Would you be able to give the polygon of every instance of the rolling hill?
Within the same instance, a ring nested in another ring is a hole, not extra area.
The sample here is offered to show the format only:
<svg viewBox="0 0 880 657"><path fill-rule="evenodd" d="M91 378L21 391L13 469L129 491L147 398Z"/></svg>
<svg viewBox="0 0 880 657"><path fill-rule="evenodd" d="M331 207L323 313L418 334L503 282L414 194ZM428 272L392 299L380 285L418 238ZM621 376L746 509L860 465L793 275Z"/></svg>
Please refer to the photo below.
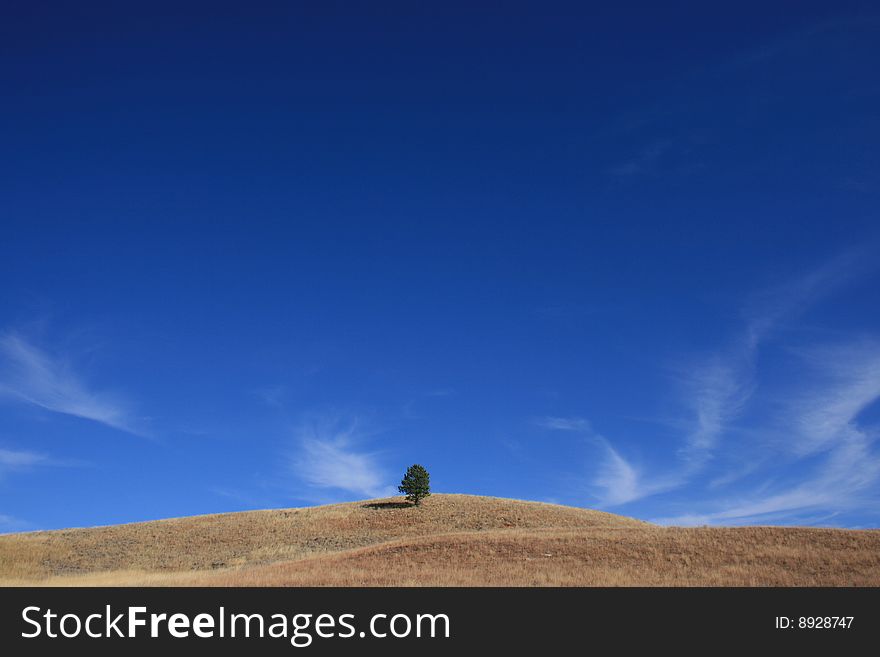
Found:
<svg viewBox="0 0 880 657"><path fill-rule="evenodd" d="M437 494L416 509L396 498L306 508L239 512L102 527L36 532L0 536L0 585L126 585L317 586L401 585L474 586L705 585L771 585L880 586L880 530L846 530L778 527L707 528L660 527L630 518L587 509L479 496Z"/></svg>

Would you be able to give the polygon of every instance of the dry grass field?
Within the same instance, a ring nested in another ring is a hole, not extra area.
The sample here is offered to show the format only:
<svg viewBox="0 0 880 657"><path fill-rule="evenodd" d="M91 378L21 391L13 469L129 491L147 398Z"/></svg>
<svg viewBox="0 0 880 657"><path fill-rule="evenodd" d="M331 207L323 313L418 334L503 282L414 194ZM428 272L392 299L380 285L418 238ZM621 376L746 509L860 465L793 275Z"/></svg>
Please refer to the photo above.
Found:
<svg viewBox="0 0 880 657"><path fill-rule="evenodd" d="M547 504L465 495L433 495L419 509L401 503L400 498L308 508L231 513L104 527L28 533L0 536L0 585L98 586L103 585L332 586L388 585L485 586L534 586L647 585L656 586L771 585L880 586L880 531L763 527L733 528L664 528L608 513Z"/></svg>

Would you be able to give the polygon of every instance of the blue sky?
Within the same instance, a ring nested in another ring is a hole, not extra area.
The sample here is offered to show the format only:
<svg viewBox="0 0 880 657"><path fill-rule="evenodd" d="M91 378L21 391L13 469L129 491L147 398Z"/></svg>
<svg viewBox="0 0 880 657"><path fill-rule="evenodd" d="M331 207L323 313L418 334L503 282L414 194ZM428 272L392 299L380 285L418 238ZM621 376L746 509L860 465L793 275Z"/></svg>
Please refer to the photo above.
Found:
<svg viewBox="0 0 880 657"><path fill-rule="evenodd" d="M792 524L862 527L880 526L880 84L880 14L867 3L611 3L587 6L542 3L337 5L152 3L139 14L126 3L7 6L0 21L0 224L0 532L102 524L243 509L317 504L388 495L413 461L429 468L434 490L552 501L678 524Z"/></svg>

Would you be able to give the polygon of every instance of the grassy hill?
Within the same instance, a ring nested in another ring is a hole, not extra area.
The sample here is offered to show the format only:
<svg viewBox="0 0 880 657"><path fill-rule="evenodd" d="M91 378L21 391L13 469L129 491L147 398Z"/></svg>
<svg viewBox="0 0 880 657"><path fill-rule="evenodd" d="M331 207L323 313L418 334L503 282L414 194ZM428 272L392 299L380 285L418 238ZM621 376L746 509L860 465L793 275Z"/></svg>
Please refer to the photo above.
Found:
<svg viewBox="0 0 880 657"><path fill-rule="evenodd" d="M467 495L433 495L419 509L400 502L399 498L304 508L219 514L114 526L28 533L0 536L0 585L479 585L880 585L880 531L763 527L737 528L665 528L609 513L547 504Z"/></svg>

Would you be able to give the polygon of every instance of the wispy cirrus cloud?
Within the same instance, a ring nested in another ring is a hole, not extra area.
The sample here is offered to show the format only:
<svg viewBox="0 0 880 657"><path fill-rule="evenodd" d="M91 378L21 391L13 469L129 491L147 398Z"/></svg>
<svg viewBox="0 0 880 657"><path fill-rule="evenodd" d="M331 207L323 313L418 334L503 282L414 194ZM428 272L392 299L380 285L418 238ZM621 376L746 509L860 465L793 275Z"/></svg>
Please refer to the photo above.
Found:
<svg viewBox="0 0 880 657"><path fill-rule="evenodd" d="M0 482L4 479L6 474L21 472L26 472L38 467L44 466L63 465L44 454L32 451L6 448L0 448ZM30 528L29 523L8 514L0 513L0 533L20 531Z"/></svg>
<svg viewBox="0 0 880 657"><path fill-rule="evenodd" d="M18 334L7 333L0 336L0 396L31 404L51 411L94 421L119 430L138 435L144 435L126 404L114 396L91 389L64 359L55 357L39 348Z"/></svg>
<svg viewBox="0 0 880 657"><path fill-rule="evenodd" d="M799 522L809 514L848 511L870 504L874 497L865 495L876 483L880 474L880 463L876 454L871 451L867 442L857 432L849 439L844 439L812 477L806 478L799 483L760 494L712 501L715 510L706 512L654 518L652 522L668 525L759 524Z"/></svg>
<svg viewBox="0 0 880 657"><path fill-rule="evenodd" d="M565 417L547 416L547 417L536 419L535 424L540 427L545 429L577 432L592 433L592 426L590 422L584 418L574 417Z"/></svg>
<svg viewBox="0 0 880 657"><path fill-rule="evenodd" d="M717 446L730 422L736 418L748 402L754 390L754 385L751 379L751 366L747 359L732 359L721 357L713 357L693 368L685 383L685 405L691 412L691 419L685 423L688 427L685 445L680 452L686 470L693 471L701 468Z"/></svg>
<svg viewBox="0 0 880 657"><path fill-rule="evenodd" d="M691 359L679 368L683 405L689 412L689 418L681 422L687 429L685 445L680 453L685 471L696 474L710 460L733 422L737 420L754 395L756 362L762 345L773 338L776 332L831 294L873 266L873 247L869 246L844 252L815 270L781 284L767 288L751 296L744 309L744 324L730 346L695 362Z"/></svg>
<svg viewBox="0 0 880 657"><path fill-rule="evenodd" d="M44 455L29 451L4 449L0 448L0 474L6 469L26 468L46 463L50 460Z"/></svg>
<svg viewBox="0 0 880 657"><path fill-rule="evenodd" d="M741 341L741 349L747 352L755 349L763 342L772 337L774 332L788 322L796 319L812 306L820 302L847 284L877 267L877 243L869 243L863 246L844 251L815 269L777 285L767 287L750 296L743 309L746 326Z"/></svg>
<svg viewBox="0 0 880 657"><path fill-rule="evenodd" d="M646 494L644 485L637 470L616 451L608 442L604 440L605 457L593 481L594 485L599 487L604 491L600 501L600 506L615 506L639 499Z"/></svg>
<svg viewBox="0 0 880 657"><path fill-rule="evenodd" d="M880 429L862 424L860 417L880 400L880 340L858 339L836 346L782 347L781 352L798 360L801 369L781 387L778 379L754 410L759 384L767 384L760 351L768 347L780 348L779 339L807 310L871 269L871 247L847 252L803 276L753 295L745 307L743 324L726 347L701 358L686 359L676 371L683 416L669 424L679 433L681 442L672 465L638 464L626 458L617 443L595 432L587 420L580 417L545 417L536 423L544 429L579 433L601 448L603 454L597 468L587 476L602 506L617 506L677 490L679 495L659 504L684 504L688 512L654 518L663 524L750 524L764 522L796 522L811 518L828 518L855 509L865 509L880 492L880 456L875 447Z"/></svg>
<svg viewBox="0 0 880 657"><path fill-rule="evenodd" d="M337 417L326 417L304 423L297 432L296 452L290 458L291 468L300 480L308 486L315 489L340 491L362 497L385 497L395 494L396 489L391 486L375 452L364 451L361 446L366 437L359 429L357 420L346 421Z"/></svg>
<svg viewBox="0 0 880 657"><path fill-rule="evenodd" d="M579 417L568 417L548 416L535 421L536 425L546 430L573 432L581 436L602 450L602 459L592 474L590 485L597 491L598 507L605 507L622 505L673 487L677 484L672 479L646 480L639 468L622 456L609 440L594 430L589 420Z"/></svg>
<svg viewBox="0 0 880 657"><path fill-rule="evenodd" d="M754 389L751 374L750 358L741 355L738 359L716 356L705 361L691 364L680 378L684 392L684 404L691 416L674 424L684 432L683 443L677 454L680 466L660 473L649 473L627 460L611 440L594 431L589 421L579 417L545 417L535 423L545 429L580 433L602 448L603 456L599 466L592 476L591 485L600 490L598 505L602 507L618 506L682 487L710 461L731 421L735 419L748 402Z"/></svg>
<svg viewBox="0 0 880 657"><path fill-rule="evenodd" d="M22 471L29 471L35 468L44 467L79 467L87 465L87 462L73 459L57 459L43 453L27 450L8 448L0 448L0 478L6 473Z"/></svg>
<svg viewBox="0 0 880 657"><path fill-rule="evenodd" d="M828 449L854 429L853 422L867 408L880 398L880 343L870 340L862 340L849 345L800 351L800 356L813 369L826 379L820 387L798 396L790 403L788 423L796 426L798 439L790 445L796 454L805 456Z"/></svg>
<svg viewBox="0 0 880 657"><path fill-rule="evenodd" d="M779 471L765 472L766 481L749 494L711 499L700 506L713 508L702 513L656 518L656 522L663 524L751 524L765 522L797 521L809 514L847 511L872 503L880 487L880 454L874 447L879 433L877 429L861 426L859 419L861 414L880 399L880 343L862 340L847 345L809 350L801 355L822 382L799 391L788 404L784 405L774 423L780 427L773 435L786 434L787 442L762 446L780 450L789 468L793 464L804 473L796 477L781 477Z"/></svg>

